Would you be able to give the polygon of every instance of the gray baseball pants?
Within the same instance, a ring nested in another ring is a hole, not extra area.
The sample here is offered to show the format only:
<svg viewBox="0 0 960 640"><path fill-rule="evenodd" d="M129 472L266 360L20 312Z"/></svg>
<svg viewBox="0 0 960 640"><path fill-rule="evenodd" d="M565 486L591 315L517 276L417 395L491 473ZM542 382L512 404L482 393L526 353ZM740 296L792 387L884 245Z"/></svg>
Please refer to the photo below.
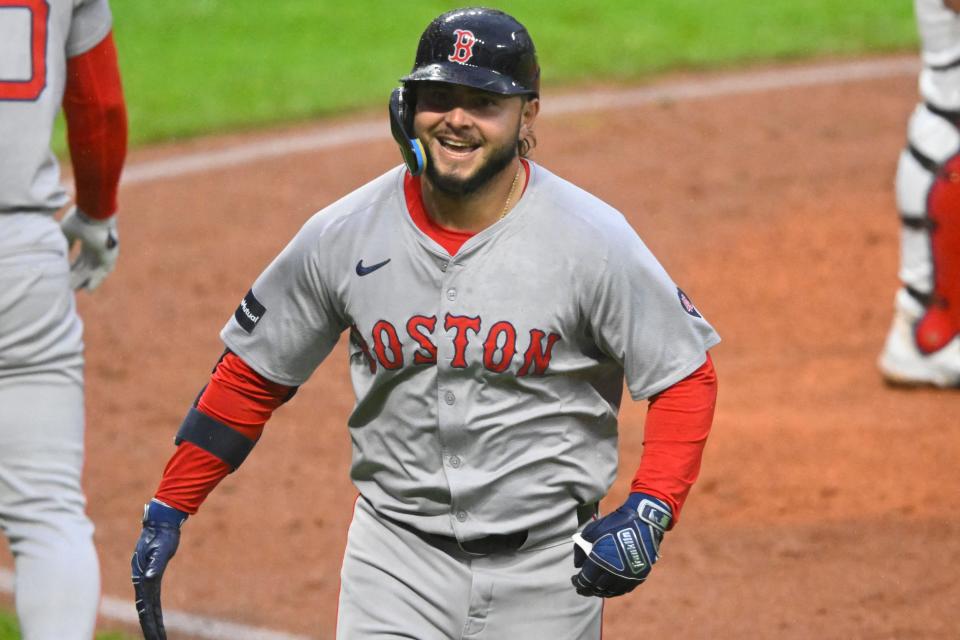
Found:
<svg viewBox="0 0 960 640"><path fill-rule="evenodd" d="M437 545L409 529L380 517L363 498L358 499L349 532L342 570L337 633L337 640L500 640L517 637L526 640L599 640L601 631L602 599L578 596L569 578L574 574L572 541L563 540L552 546L529 551L504 552L486 556L472 556L448 545Z"/></svg>
<svg viewBox="0 0 960 640"><path fill-rule="evenodd" d="M70 289L66 243L55 220L43 214L0 214L0 524L14 557L16 609L24 640L89 640L93 636L100 593L99 565L93 542L93 526L85 513L85 500L81 487L84 427L82 324L76 312L74 296Z"/></svg>

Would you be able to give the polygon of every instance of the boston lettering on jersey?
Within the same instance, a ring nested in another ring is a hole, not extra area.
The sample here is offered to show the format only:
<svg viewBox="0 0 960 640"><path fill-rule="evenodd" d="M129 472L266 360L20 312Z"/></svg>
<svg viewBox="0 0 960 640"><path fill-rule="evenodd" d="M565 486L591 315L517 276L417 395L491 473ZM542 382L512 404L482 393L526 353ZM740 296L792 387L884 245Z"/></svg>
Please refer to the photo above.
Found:
<svg viewBox="0 0 960 640"><path fill-rule="evenodd" d="M483 335L483 324L480 317L458 316L447 313L443 320L443 329L448 335L454 349L451 368L466 368L472 364L468 359L468 346L474 342L482 345L484 368L495 373L504 373L510 366L520 346L525 347L523 360L516 372L516 376L543 375L549 366L554 345L560 340L560 335L538 329L531 329L521 345L519 332L509 321L495 321ZM412 365L436 365L438 348L433 339L438 320L436 316L415 315L408 319L400 330L389 321L382 319L373 325L369 343L354 324L351 328L351 341L360 351L372 373L376 373L378 365L387 370L399 369L405 365L404 347L416 344L412 359Z"/></svg>

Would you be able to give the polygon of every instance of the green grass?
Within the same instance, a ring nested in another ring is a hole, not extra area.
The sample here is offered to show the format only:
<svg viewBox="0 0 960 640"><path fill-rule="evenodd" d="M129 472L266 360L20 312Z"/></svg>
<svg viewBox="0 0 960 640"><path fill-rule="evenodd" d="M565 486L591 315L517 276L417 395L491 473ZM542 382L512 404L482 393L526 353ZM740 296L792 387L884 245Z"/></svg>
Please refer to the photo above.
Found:
<svg viewBox="0 0 960 640"><path fill-rule="evenodd" d="M460 3L429 1L397 2L393 0L166 0L161 4L136 0L112 0L133 144L303 119L367 108L381 108L399 76L409 71L419 34L431 18ZM526 23L538 47L546 87L594 80L635 81L666 70L733 66L749 62L911 50L917 45L911 4L905 0L767 0L759 3L742 0L509 0L496 4Z"/></svg>
<svg viewBox="0 0 960 640"><path fill-rule="evenodd" d="M0 640L20 640L21 637L15 615L9 612L0 610ZM134 640L134 636L127 635L117 632L97 633L94 640Z"/></svg>

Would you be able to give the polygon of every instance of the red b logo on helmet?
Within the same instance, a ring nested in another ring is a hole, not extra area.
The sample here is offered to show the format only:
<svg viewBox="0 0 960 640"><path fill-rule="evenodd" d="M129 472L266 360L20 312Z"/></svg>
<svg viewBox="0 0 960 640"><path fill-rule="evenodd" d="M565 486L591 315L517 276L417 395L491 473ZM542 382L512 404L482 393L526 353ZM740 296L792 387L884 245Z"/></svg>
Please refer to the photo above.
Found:
<svg viewBox="0 0 960 640"><path fill-rule="evenodd" d="M460 29L456 29L454 33L457 38L454 45L454 53L448 57L449 60L455 62L463 64L470 60L473 55L473 48L477 40L472 31Z"/></svg>

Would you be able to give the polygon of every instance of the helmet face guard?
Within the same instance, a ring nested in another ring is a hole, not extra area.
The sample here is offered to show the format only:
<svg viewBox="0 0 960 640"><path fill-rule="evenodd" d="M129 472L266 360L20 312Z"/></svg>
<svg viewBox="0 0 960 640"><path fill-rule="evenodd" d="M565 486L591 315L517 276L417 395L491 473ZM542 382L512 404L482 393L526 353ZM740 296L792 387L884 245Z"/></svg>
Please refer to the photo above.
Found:
<svg viewBox="0 0 960 640"><path fill-rule="evenodd" d="M414 107L406 102L409 93L401 87L393 90L390 97L388 110L390 118L391 132L401 151L404 161L412 175L416 176L421 174L426 168L427 157L421 141L413 135L413 121Z"/></svg>
<svg viewBox="0 0 960 640"><path fill-rule="evenodd" d="M422 145L413 134L413 116L416 105L416 84L420 82L441 82L469 87L503 95L539 95L540 71L533 42L524 26L509 15L497 10L482 8L463 8L444 13L429 24L420 39L413 68L409 74L401 78L402 86L392 93L389 108L392 133L400 146L405 162L413 175L417 175L425 169L426 157Z"/></svg>

